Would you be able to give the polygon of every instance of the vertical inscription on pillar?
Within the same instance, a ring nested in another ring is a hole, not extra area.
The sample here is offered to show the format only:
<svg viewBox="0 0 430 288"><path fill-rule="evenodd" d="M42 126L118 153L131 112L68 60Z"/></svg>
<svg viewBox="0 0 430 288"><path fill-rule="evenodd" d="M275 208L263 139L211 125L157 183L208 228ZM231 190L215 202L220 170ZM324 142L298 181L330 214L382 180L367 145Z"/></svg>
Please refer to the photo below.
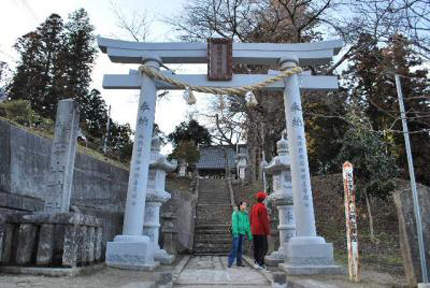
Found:
<svg viewBox="0 0 430 288"><path fill-rule="evenodd" d="M291 120L292 122L292 127L296 129L297 137L297 153L299 168L300 190L301 188L302 193L303 191L301 200L303 201L305 207L309 207L310 193L308 187L310 186L307 168L308 168L306 153L305 152L306 146L304 134L299 132L303 131L303 125L304 127L303 121L302 110L300 104L295 102L290 106L290 111L292 114Z"/></svg>
<svg viewBox="0 0 430 288"><path fill-rule="evenodd" d="M139 182L141 179L140 175L143 170L142 164L143 166L142 160L144 144L144 138L143 133L137 133L136 144L136 156L137 156L134 160L133 167L133 171L131 175L132 190L131 195L131 205L135 206L138 200L138 194L139 192L137 188L141 186ZM136 125L136 131L143 131L148 125L151 110L147 102L145 100L139 107L137 124Z"/></svg>

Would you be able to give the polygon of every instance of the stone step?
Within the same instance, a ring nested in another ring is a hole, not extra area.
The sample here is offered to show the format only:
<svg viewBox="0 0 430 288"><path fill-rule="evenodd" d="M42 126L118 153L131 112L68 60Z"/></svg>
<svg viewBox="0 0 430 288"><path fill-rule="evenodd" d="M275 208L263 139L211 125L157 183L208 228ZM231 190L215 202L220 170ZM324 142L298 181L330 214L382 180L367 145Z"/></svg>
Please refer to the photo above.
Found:
<svg viewBox="0 0 430 288"><path fill-rule="evenodd" d="M200 252L196 252L198 251L192 253L194 254L192 255L197 256L227 256L229 253L229 251L223 252L210 251L204 252L206 251Z"/></svg>
<svg viewBox="0 0 430 288"><path fill-rule="evenodd" d="M232 239L231 235L223 234L196 234L194 237L194 242L200 242L204 243L208 241L212 241L217 242L217 241L224 242L231 242L232 240Z"/></svg>
<svg viewBox="0 0 430 288"><path fill-rule="evenodd" d="M231 248L231 243L194 243L194 249L207 249L205 248L216 249L227 250Z"/></svg>
<svg viewBox="0 0 430 288"><path fill-rule="evenodd" d="M217 224L212 222L212 223L202 224L196 225L195 229L195 233L201 233L199 232L206 233L211 231L215 232L218 231L222 231L226 233L228 233L228 227L230 226L223 224L225 223L219 224Z"/></svg>
<svg viewBox="0 0 430 288"><path fill-rule="evenodd" d="M197 225L194 227L198 230L211 229L226 229L228 228L230 224L221 224L208 223L208 224L201 225Z"/></svg>
<svg viewBox="0 0 430 288"><path fill-rule="evenodd" d="M224 234L228 235L228 231L225 229L220 229L212 230L209 229L205 230L195 231L196 234L201 234L199 235L206 234Z"/></svg>
<svg viewBox="0 0 430 288"><path fill-rule="evenodd" d="M194 244L198 246L201 244L214 244L216 245L221 244L225 245L229 244L229 246L232 242L232 240L231 238L217 239L198 239L198 238L194 240Z"/></svg>
<svg viewBox="0 0 430 288"><path fill-rule="evenodd" d="M230 249L226 250L208 249L195 249L194 251L193 249L193 254L196 255L228 255L230 251Z"/></svg>

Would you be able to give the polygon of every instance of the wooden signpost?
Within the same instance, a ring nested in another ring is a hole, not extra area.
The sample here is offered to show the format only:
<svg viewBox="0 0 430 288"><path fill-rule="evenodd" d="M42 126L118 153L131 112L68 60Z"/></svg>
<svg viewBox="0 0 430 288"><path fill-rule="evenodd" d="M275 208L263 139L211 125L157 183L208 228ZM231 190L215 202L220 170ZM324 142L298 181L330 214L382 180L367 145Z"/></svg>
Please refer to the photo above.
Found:
<svg viewBox="0 0 430 288"><path fill-rule="evenodd" d="M348 161L343 164L343 176L345 196L345 208L346 228L347 238L348 260L348 265L349 277L351 281L358 282L359 280L359 265L358 242L357 223L356 216L355 189L353 179L353 165Z"/></svg>

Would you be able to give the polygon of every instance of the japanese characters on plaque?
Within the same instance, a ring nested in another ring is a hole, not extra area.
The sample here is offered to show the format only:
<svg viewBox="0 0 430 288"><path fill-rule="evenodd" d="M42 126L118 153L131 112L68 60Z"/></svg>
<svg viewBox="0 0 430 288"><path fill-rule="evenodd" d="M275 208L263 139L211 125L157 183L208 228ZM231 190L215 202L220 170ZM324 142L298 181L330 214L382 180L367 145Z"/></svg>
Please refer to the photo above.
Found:
<svg viewBox="0 0 430 288"><path fill-rule="evenodd" d="M208 43L207 51L208 55L208 70L207 74L208 80L215 81L228 81L232 79L232 40L224 38L209 38L207 43Z"/></svg>
<svg viewBox="0 0 430 288"><path fill-rule="evenodd" d="M302 200L305 207L309 207L310 193L308 187L310 186L308 174L308 170L306 152L305 140L303 130L303 121L302 110L299 103L295 102L290 106L290 111L292 114L291 120L292 122L291 124L293 128L302 128L302 129L298 129L296 138L297 148L297 159L299 168L298 173L300 190L302 191Z"/></svg>

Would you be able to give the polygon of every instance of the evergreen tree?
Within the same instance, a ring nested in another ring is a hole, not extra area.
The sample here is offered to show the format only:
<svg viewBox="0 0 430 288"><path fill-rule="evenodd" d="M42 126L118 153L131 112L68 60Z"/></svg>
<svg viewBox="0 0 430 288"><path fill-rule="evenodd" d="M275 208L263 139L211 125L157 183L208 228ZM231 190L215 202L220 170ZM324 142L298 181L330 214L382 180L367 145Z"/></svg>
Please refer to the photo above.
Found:
<svg viewBox="0 0 430 288"><path fill-rule="evenodd" d="M200 145L211 145L211 136L208 130L204 127L199 124L197 120L192 119L188 122L183 122L178 125L173 132L168 135L168 140L172 142L175 146L179 145L183 141L193 141L195 146Z"/></svg>
<svg viewBox="0 0 430 288"><path fill-rule="evenodd" d="M58 14L53 14L34 31L26 34L18 39L15 48L21 56L16 72L9 87L9 94L12 99L25 99L30 101L33 109L43 116L53 119L55 115L59 90L62 86L61 79L62 72L57 62L62 45L62 37L63 23L61 18Z"/></svg>
<svg viewBox="0 0 430 288"><path fill-rule="evenodd" d="M94 34L94 28L90 23L87 12L83 9L79 9L70 15L64 29L64 45L62 53L63 58L61 59L65 63L61 63L66 66L66 80L65 98L74 98L79 102L81 98L85 97L88 93L88 88L91 81L91 73L96 54L96 49L94 45L95 38Z"/></svg>
<svg viewBox="0 0 430 288"><path fill-rule="evenodd" d="M9 94L14 99L25 99L30 101L33 109L43 116L55 120L57 102L62 99L69 98L76 99L79 103L85 102L84 98L88 96L88 90L91 80L91 70L95 59L96 51L94 44L95 38L93 34L94 28L89 22L87 12L83 9L79 9L70 15L65 26L59 15L53 14L35 30L19 38L15 46L21 57L15 74L9 87Z"/></svg>
<svg viewBox="0 0 430 288"><path fill-rule="evenodd" d="M335 165L340 168L345 161L350 161L354 166L354 174L356 178L357 194L358 200L365 201L368 211L370 236L372 241L376 240L374 232L371 201L374 197L382 199L386 199L394 188L394 180L398 173L395 157L390 152L390 146L384 139L383 135L373 129L370 119L366 115L359 106L352 104L350 108L350 112L346 115L347 120L351 125L344 135L342 142L342 146L336 159Z"/></svg>
<svg viewBox="0 0 430 288"><path fill-rule="evenodd" d="M99 139L103 138L108 117L107 111L106 104L99 91L93 88L88 94L84 95L85 97L79 98L80 109L81 125L84 129L91 137Z"/></svg>
<svg viewBox="0 0 430 288"><path fill-rule="evenodd" d="M406 154L404 148L404 142L400 118L398 98L394 78L394 72L407 77L402 77L402 88L405 100L405 104L408 115L408 124L410 131L419 131L419 133L411 132L412 150L415 162L417 180L426 184L430 183L426 172L430 170L430 156L427 152L430 148L430 136L424 129L430 128L430 121L426 116L430 115L429 99L430 95L426 69L419 69L422 62L410 47L407 39L398 34L392 37L386 47L379 47L376 40L368 34L361 34L359 41L359 50L351 57L352 63L344 75L345 88L349 90L349 100L356 102L370 120L373 129L383 132L385 141L392 144L392 153L396 156L398 164L403 169L402 176L407 178Z"/></svg>

